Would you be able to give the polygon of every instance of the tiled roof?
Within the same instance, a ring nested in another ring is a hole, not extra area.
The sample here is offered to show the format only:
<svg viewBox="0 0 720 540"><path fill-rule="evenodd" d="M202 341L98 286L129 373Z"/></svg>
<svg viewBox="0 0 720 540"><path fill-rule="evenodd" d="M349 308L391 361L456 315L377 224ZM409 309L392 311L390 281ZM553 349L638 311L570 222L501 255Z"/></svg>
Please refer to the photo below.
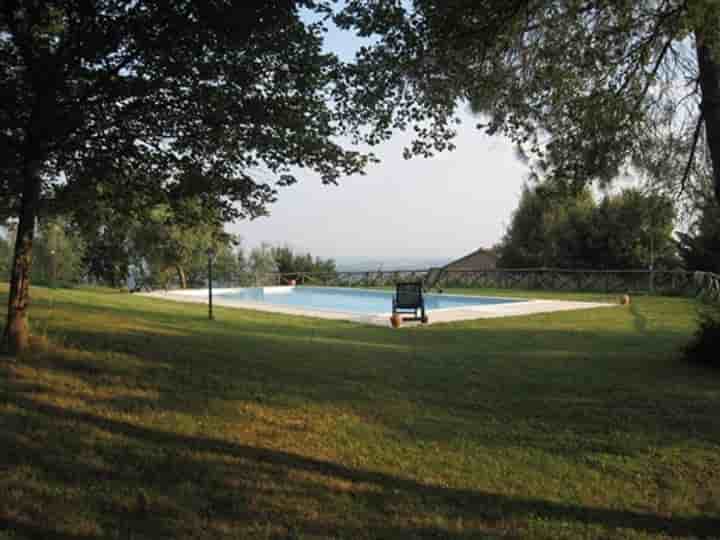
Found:
<svg viewBox="0 0 720 540"><path fill-rule="evenodd" d="M444 267L447 268L453 267L458 268L476 268L479 266L487 268L490 261L493 268L497 259L496 255L492 252L484 248L481 248L467 255L449 263ZM481 261L474 261L475 258L481 256L483 261L484 260L486 264L476 264Z"/></svg>

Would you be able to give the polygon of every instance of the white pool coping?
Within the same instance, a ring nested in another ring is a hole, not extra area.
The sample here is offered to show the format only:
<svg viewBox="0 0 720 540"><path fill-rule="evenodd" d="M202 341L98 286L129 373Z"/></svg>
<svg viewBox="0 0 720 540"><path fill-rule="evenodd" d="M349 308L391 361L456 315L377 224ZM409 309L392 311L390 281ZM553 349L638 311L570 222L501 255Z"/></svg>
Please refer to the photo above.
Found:
<svg viewBox="0 0 720 540"><path fill-rule="evenodd" d="M497 304L471 306L459 308L443 308L428 311L429 324L528 315L617 306L611 303L528 299L523 301L510 302ZM213 288L213 306L245 309L300 316L306 316L326 319L343 320L380 326L390 326L390 313L362 314L340 311L309 309L247 301L225 300L221 295L241 291L243 288ZM156 298L181 302L208 304L208 289L191 289L177 291L155 291L147 293L138 293L145 297ZM293 286L264 287L267 292L285 292L293 289ZM523 300L518 298L482 296L484 298ZM471 297L474 295L465 295L443 294L443 296ZM377 290L357 289L353 288L353 291L379 292Z"/></svg>

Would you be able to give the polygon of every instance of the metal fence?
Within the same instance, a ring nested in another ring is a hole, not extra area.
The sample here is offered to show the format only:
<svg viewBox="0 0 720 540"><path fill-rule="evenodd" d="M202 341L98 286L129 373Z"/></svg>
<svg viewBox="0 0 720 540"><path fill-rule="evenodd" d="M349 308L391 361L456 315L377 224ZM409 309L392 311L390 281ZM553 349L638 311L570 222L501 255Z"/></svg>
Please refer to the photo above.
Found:
<svg viewBox="0 0 720 540"><path fill-rule="evenodd" d="M704 272L673 271L659 270L598 270L535 268L530 269L447 270L443 272L433 287L442 288L514 289L619 293L646 293L689 296L702 295L714 300L720 300L720 275ZM302 272L287 274L273 273L255 276L255 284L264 286L289 284L354 287L389 287L398 282L424 280L430 270L399 270L393 271L380 270L360 272L306 273Z"/></svg>

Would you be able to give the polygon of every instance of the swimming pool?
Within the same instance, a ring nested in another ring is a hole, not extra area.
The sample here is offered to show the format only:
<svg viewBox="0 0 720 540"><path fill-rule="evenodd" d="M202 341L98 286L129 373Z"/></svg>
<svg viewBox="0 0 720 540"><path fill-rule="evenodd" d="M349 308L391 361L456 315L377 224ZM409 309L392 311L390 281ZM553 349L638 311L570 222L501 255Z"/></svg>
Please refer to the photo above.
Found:
<svg viewBox="0 0 720 540"><path fill-rule="evenodd" d="M393 291L382 291L329 287L289 287L264 287L229 290L220 290L214 297L227 303L237 302L242 303L251 302L321 311L330 311L366 315L378 315L389 314L392 310ZM452 309L466 309L475 307L519 302L515 299L437 294L425 294L425 308L429 312Z"/></svg>
<svg viewBox="0 0 720 540"><path fill-rule="evenodd" d="M218 306L265 311L293 315L311 316L317 318L345 320L384 326L390 326L389 315L391 311L393 291L388 291L331 287L281 286L258 288L225 288L213 289L213 303ZM425 294L426 306L431 323L461 321L500 317L517 316L610 306L615 304L606 303L527 299L516 299L462 295L440 294ZM156 291L140 294L151 297L182 302L208 303L208 289L191 289L176 291Z"/></svg>

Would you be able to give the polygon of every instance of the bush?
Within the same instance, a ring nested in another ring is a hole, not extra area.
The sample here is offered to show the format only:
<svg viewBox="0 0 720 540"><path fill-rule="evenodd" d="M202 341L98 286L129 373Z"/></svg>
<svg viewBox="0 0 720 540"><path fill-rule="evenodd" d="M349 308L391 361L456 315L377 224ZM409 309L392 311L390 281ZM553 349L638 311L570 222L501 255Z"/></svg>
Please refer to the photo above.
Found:
<svg viewBox="0 0 720 540"><path fill-rule="evenodd" d="M685 357L690 361L703 363L709 365L720 368L720 306L715 304L704 307L700 312L700 323L691 343L685 348Z"/></svg>

